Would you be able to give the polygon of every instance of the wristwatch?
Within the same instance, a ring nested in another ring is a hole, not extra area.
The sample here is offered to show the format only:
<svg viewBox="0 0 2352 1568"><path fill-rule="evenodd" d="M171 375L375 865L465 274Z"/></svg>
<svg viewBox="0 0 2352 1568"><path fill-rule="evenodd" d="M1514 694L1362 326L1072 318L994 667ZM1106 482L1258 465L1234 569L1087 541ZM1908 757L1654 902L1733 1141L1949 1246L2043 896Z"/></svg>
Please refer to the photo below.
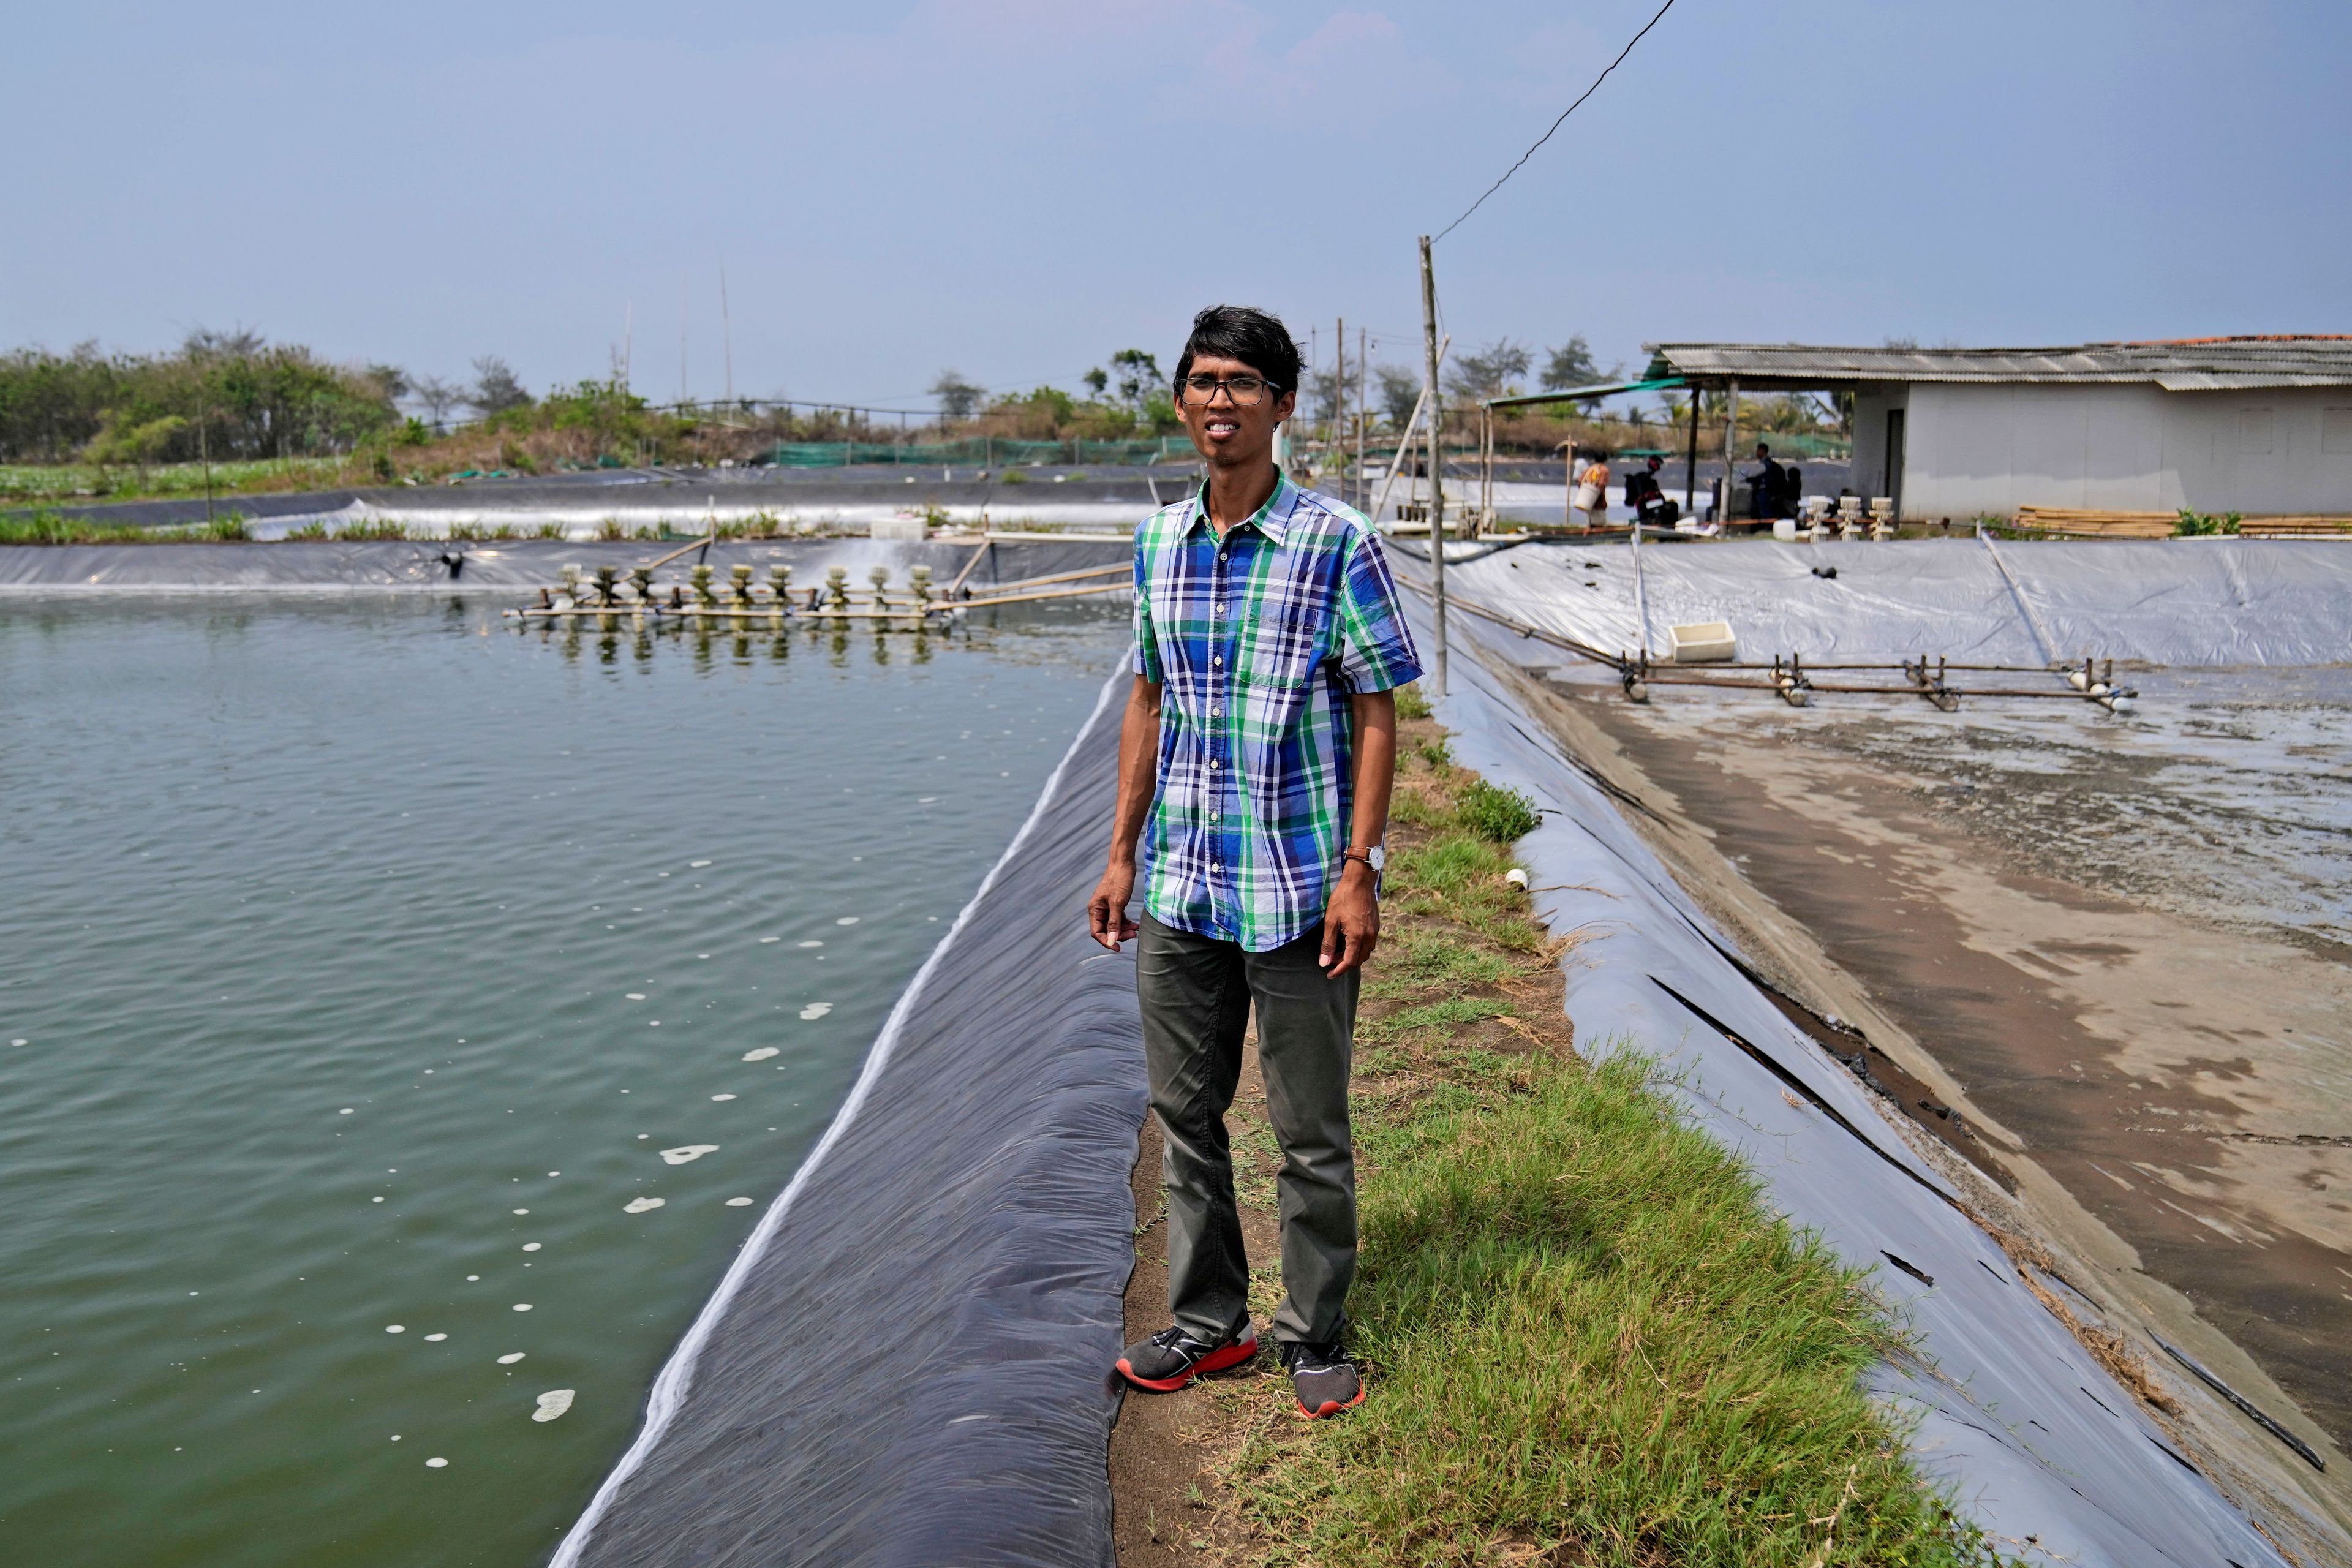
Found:
<svg viewBox="0 0 2352 1568"><path fill-rule="evenodd" d="M1353 860L1364 862L1373 872L1375 880L1375 896L1379 898L1384 879L1386 855L1383 846L1377 844L1368 848L1349 847L1343 853L1343 868L1346 862Z"/></svg>

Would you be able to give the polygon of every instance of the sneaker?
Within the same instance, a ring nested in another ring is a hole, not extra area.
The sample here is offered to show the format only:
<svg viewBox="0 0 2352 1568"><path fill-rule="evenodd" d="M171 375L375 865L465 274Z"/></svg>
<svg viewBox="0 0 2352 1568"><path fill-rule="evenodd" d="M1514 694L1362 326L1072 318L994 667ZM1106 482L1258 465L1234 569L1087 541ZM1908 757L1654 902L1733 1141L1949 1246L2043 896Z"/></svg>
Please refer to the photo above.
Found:
<svg viewBox="0 0 2352 1568"><path fill-rule="evenodd" d="M1301 1413L1310 1418L1325 1417L1360 1404L1366 1392L1358 1367L1342 1352L1338 1342L1318 1343L1293 1342L1280 1345L1281 1359L1291 1376Z"/></svg>
<svg viewBox="0 0 2352 1568"><path fill-rule="evenodd" d="M1172 1327L1128 1348L1116 1364L1118 1372L1136 1387L1158 1393L1176 1392L1196 1376L1241 1364L1254 1357L1258 1349L1253 1327L1245 1323L1237 1335L1220 1345L1204 1342L1180 1327Z"/></svg>

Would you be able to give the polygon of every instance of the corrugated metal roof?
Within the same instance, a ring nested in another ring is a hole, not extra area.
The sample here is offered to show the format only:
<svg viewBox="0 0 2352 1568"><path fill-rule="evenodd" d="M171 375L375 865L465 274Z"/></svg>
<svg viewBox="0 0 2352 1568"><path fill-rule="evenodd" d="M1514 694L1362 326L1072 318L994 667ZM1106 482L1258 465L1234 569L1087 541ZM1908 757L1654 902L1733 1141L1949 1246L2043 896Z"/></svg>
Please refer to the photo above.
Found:
<svg viewBox="0 0 2352 1568"><path fill-rule="evenodd" d="M1645 345L1654 355L1647 374L1738 380L1746 388L1816 387L1864 382L2148 383L2175 392L2305 386L2352 386L2352 335L2269 335L2025 348L1836 347L1793 344L1666 343Z"/></svg>

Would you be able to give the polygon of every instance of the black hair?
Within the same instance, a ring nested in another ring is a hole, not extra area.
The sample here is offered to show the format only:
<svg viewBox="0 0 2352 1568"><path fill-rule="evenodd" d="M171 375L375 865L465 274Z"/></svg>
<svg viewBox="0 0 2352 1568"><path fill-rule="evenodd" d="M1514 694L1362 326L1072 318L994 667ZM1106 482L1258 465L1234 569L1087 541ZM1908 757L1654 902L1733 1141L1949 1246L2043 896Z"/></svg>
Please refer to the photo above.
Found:
<svg viewBox="0 0 2352 1568"><path fill-rule="evenodd" d="M1297 391L1302 362L1298 348L1280 319L1266 311L1245 306L1213 305L1198 312L1175 369L1172 384L1181 402L1181 388L1197 354L1238 360L1258 373L1278 395Z"/></svg>

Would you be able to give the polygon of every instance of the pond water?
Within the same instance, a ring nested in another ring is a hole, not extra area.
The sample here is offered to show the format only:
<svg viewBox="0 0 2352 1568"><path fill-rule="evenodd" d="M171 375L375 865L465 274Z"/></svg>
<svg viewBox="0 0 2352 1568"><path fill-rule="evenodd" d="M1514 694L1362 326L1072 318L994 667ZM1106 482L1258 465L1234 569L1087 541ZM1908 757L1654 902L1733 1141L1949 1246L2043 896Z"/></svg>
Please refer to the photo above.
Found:
<svg viewBox="0 0 2352 1568"><path fill-rule="evenodd" d="M11 1562L180 1565L528 1564L544 1558L635 1427L649 1380L751 1226L822 1131L896 996L1006 844L1121 655L1126 620L1115 607L1046 605L953 636L615 637L506 629L483 602L205 598L14 602L0 621L0 1170L6 1172L0 1291L0 1556Z"/></svg>

